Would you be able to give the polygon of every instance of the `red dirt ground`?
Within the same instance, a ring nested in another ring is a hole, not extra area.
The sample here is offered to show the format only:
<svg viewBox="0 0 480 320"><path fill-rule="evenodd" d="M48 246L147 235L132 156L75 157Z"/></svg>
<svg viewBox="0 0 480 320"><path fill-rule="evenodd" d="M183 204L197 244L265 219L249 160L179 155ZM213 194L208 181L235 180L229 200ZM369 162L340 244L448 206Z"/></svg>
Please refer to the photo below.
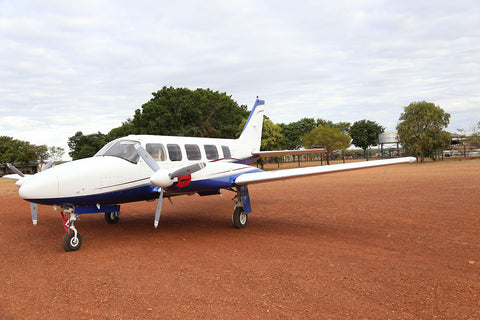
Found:
<svg viewBox="0 0 480 320"><path fill-rule="evenodd" d="M0 319L154 319L158 318L235 319L269 318L364 319L480 319L480 160L401 165L369 169L250 186L253 210L247 228L238 231L231 226L232 194L224 191L225 197L176 197L174 209L166 200L158 230L152 228L156 202L122 205L122 219L117 225L107 225L102 215L84 215L76 225L83 238L82 249L67 254L61 247L63 232L60 215L47 206L39 206L39 226L31 226L28 203L18 198L16 186L1 179L0 188Z"/></svg>

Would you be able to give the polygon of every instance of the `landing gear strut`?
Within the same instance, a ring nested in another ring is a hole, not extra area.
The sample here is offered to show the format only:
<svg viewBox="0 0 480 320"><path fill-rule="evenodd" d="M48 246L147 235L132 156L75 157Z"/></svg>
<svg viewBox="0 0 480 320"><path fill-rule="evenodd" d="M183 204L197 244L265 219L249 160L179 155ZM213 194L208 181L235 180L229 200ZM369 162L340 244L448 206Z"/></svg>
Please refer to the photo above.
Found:
<svg viewBox="0 0 480 320"><path fill-rule="evenodd" d="M62 240L62 246L66 252L77 251L81 247L82 241L81 235L78 232L74 224L75 221L78 220L78 215L74 213L74 208L64 208L61 212L62 219L63 223L66 233Z"/></svg>

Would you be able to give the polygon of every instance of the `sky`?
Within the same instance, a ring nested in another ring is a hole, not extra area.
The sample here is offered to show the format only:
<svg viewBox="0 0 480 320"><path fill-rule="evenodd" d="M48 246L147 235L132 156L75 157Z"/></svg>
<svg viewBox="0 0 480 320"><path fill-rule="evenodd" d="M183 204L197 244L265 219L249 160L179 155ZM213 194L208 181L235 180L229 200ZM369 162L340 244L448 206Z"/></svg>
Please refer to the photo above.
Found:
<svg viewBox="0 0 480 320"><path fill-rule="evenodd" d="M353 122L365 119L377 122L389 131L394 131L401 113L412 102L425 100L439 106L451 115L448 131L469 130L480 121L480 2L476 0L445 0L285 1L182 1L126 1L0 0L0 136L8 136L35 144L62 147L68 152L67 140L78 131L88 134L99 132L107 133L129 118L162 87L208 88L226 93L239 104L251 108L257 96L265 100L266 115L275 123L290 123L306 117Z"/></svg>

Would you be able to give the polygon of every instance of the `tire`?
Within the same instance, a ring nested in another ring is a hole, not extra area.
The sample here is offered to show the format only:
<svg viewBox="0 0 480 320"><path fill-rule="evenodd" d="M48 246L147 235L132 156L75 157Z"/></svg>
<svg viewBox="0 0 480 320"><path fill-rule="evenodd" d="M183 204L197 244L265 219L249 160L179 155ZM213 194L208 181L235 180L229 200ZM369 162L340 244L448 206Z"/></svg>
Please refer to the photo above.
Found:
<svg viewBox="0 0 480 320"><path fill-rule="evenodd" d="M247 224L248 220L248 216L249 215L245 214L243 207L240 206L235 209L233 214L232 216L232 220L235 228L239 229L241 228L245 228Z"/></svg>
<svg viewBox="0 0 480 320"><path fill-rule="evenodd" d="M108 224L117 224L120 219L120 212L108 212L106 213L105 214L105 219Z"/></svg>
<svg viewBox="0 0 480 320"><path fill-rule="evenodd" d="M82 240L81 236L77 231L77 237L78 238L74 239L74 234L76 234L72 231L69 233L65 233L62 240L62 245L65 251L69 252L79 250L81 246L82 242Z"/></svg>

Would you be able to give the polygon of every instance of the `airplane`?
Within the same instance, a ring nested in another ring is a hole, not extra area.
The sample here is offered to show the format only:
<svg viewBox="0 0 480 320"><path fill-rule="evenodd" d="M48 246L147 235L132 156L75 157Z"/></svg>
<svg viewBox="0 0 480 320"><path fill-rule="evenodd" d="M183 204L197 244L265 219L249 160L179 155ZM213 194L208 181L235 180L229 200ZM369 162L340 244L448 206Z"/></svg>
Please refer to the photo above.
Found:
<svg viewBox="0 0 480 320"><path fill-rule="evenodd" d="M16 179L20 197L31 203L32 224L37 225L37 205L52 205L54 210L60 212L65 231L62 241L63 248L66 252L80 250L82 238L75 225L81 214L103 213L107 223L114 224L120 220L120 204L130 202L158 200L153 227L158 228L163 199L181 195L197 194L204 196L221 194L221 189L234 192L234 206L232 221L235 228L245 228L248 221L248 214L252 212L248 189L248 185L252 184L348 170L412 162L417 158L409 157L324 166L297 168L272 171L264 171L252 165L259 157L277 156L292 153L318 153L323 150L260 151L265 101L257 98L241 134L237 139L144 135L132 135L114 140L108 143L92 157L73 161L51 167L51 163L47 164L42 171L33 175L25 175L12 165L7 166L15 173L3 177Z"/></svg>

